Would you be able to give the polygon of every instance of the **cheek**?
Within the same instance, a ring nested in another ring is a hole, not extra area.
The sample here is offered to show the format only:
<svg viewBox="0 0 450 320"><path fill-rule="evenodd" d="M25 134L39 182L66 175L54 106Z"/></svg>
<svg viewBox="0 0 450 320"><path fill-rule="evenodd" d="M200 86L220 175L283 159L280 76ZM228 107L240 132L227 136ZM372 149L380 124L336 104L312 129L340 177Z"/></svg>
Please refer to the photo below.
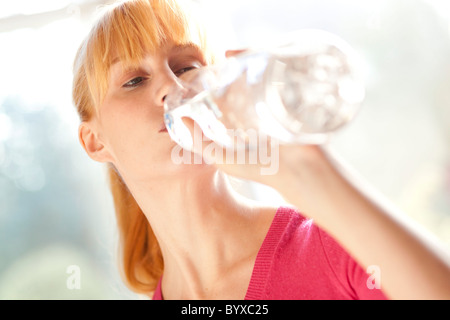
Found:
<svg viewBox="0 0 450 320"><path fill-rule="evenodd" d="M171 140L169 134L165 132L161 133L159 131L162 121L157 124L148 122L145 117L131 117L130 114L124 114L114 113L105 122L105 133L108 138L108 144L117 162L116 166L127 172L129 175L147 177L159 174L166 173L170 166L175 166L171 158L172 150L176 147L176 143Z"/></svg>
<svg viewBox="0 0 450 320"><path fill-rule="evenodd" d="M136 103L134 104L110 104L108 109L102 115L102 122L109 146L116 162L115 164L123 176L126 176L132 179L161 179L165 177L182 174L186 172L190 172L203 166L178 165L180 154L175 152L179 149L176 143L172 140L167 132L159 132L163 123L163 110L149 107L136 107L140 104ZM175 156L175 160L171 158Z"/></svg>
<svg viewBox="0 0 450 320"><path fill-rule="evenodd" d="M127 117L119 117L108 126L108 130L109 143L118 158L128 158L133 157L157 160L168 148L171 143L171 139L164 139L163 134L158 132L158 130L155 126L148 123L144 118L134 119Z"/></svg>
<svg viewBox="0 0 450 320"><path fill-rule="evenodd" d="M151 106L144 106L141 101L134 99L115 99L114 103L108 104L103 115L104 122L104 126L107 131L108 137L111 137L111 143L122 149L135 149L137 146L141 148L149 142L158 131L158 123L162 123L163 119L163 115L158 115Z"/></svg>

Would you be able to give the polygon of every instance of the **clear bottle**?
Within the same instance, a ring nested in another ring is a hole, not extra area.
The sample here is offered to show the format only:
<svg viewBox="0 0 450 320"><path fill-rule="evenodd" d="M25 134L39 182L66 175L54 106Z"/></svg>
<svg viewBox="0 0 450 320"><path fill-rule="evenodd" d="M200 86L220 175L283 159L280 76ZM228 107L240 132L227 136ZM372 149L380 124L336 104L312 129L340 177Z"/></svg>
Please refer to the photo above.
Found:
<svg viewBox="0 0 450 320"><path fill-rule="evenodd" d="M165 124L172 139L185 149L192 150L193 142L191 133L182 121L182 117L189 117L197 123L208 138L225 147L234 146L236 137L248 144L252 140L248 138L248 132L257 132L276 138L280 143L319 144L324 143L331 134L353 119L359 110L365 94L364 86L359 75L360 67L354 52L350 46L337 36L321 30L301 30L292 35L292 40L266 50L252 50L228 59L222 64L204 67L187 73L180 81L182 86L174 86L165 99Z"/></svg>

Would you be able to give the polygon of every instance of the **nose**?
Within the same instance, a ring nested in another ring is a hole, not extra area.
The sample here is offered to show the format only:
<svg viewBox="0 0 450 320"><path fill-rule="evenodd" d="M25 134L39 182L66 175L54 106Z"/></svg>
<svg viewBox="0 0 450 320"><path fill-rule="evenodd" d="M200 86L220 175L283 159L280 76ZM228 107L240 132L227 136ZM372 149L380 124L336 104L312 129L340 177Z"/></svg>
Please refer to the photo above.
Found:
<svg viewBox="0 0 450 320"><path fill-rule="evenodd" d="M163 107L166 99L171 90L178 89L183 89L180 79L167 67L164 71L160 72L156 80L157 82L157 88L155 94L155 101L157 105Z"/></svg>

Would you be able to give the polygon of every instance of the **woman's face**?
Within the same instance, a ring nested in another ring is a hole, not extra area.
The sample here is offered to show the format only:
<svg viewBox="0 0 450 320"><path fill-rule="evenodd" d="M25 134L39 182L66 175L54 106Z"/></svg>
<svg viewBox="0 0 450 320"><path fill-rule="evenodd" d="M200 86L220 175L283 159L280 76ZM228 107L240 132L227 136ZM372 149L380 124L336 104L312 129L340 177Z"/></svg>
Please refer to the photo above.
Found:
<svg viewBox="0 0 450 320"><path fill-rule="evenodd" d="M171 152L176 145L171 139L164 125L163 108L164 100L170 87L179 84L178 79L191 70L205 65L204 57L198 47L194 45L177 46L172 43L167 43L154 53L147 55L136 69L124 68L119 58L111 67L108 90L104 101L100 107L98 123L102 138L115 166L124 177L135 179L144 179L155 178L194 170L204 166L195 166L175 165L171 159Z"/></svg>

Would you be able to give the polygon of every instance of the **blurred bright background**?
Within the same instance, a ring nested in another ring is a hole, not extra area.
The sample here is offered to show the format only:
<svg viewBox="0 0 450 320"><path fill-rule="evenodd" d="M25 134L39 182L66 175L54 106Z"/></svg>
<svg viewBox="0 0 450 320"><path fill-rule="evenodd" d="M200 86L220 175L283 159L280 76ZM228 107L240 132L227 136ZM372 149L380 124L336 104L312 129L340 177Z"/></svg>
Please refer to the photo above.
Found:
<svg viewBox="0 0 450 320"><path fill-rule="evenodd" d="M132 299L140 298L125 288L120 279L116 261L116 239L115 218L104 167L90 160L79 145L77 137L78 117L71 102L72 63L77 48L90 29L98 6L108 1L68 0L16 0L0 3L0 299ZM450 2L446 0L227 0L197 0L209 11L219 33L216 39L225 47L233 48L263 45L265 41L300 28L319 28L336 33L349 42L364 59L366 66L367 97L364 107L354 122L335 136L330 145L345 159L376 189L397 208L450 249ZM80 273L80 287L70 289L67 282L71 275L70 266L78 266ZM251 190L256 197L265 198L269 191L258 186Z"/></svg>

